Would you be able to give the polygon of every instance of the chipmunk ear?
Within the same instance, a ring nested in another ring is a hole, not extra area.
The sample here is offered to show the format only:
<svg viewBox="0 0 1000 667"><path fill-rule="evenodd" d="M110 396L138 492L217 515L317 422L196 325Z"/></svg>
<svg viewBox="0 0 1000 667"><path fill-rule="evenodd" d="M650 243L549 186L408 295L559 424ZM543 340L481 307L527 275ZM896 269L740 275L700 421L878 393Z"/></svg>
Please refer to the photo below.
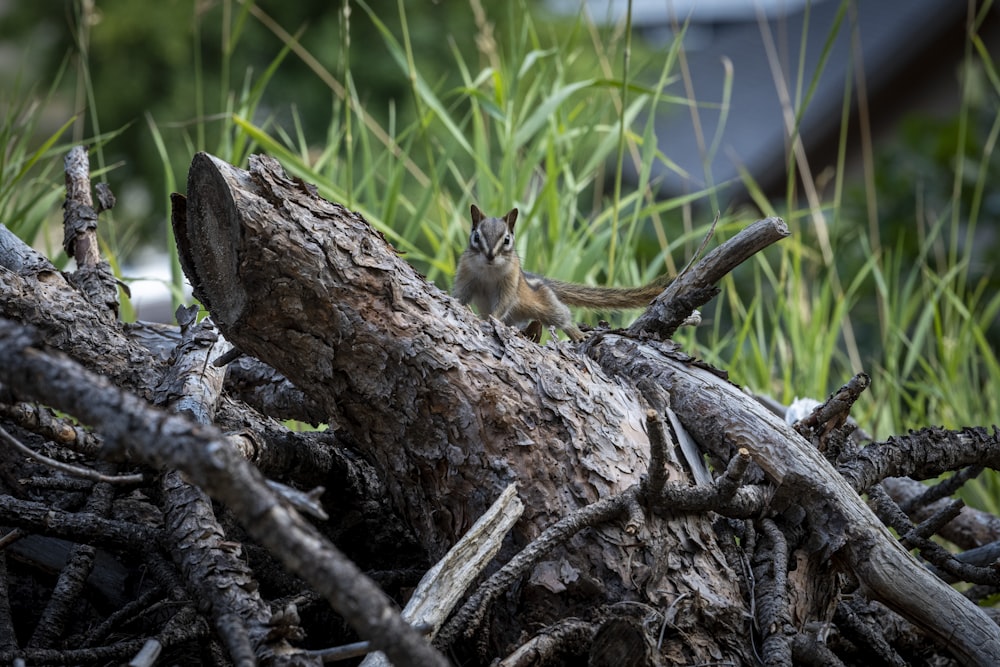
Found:
<svg viewBox="0 0 1000 667"><path fill-rule="evenodd" d="M512 232L514 228L518 214L518 208L513 208L508 212L504 218L507 224L508 231Z"/></svg>
<svg viewBox="0 0 1000 667"><path fill-rule="evenodd" d="M475 228L484 217L485 217L481 210L473 203L471 206L471 217L473 228Z"/></svg>

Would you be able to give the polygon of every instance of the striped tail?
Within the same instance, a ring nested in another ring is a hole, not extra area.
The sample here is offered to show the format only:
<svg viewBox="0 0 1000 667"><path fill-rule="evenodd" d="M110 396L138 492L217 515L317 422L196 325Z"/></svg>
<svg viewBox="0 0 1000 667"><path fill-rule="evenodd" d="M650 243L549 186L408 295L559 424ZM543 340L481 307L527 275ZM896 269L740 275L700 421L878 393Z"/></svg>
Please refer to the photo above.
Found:
<svg viewBox="0 0 1000 667"><path fill-rule="evenodd" d="M629 308L645 308L673 279L665 274L645 286L629 288L599 287L576 284L545 278L544 282L564 304L593 309L614 310Z"/></svg>

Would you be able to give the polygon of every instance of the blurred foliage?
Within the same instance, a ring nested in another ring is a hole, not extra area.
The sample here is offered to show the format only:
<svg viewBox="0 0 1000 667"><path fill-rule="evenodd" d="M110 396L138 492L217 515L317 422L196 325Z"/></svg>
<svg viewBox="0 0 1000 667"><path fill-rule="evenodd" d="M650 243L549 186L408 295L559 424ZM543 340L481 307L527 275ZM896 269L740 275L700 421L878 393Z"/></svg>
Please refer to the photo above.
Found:
<svg viewBox="0 0 1000 667"><path fill-rule="evenodd" d="M964 100L955 115L945 117L914 113L903 116L891 141L882 142L876 146L874 176L870 183L854 182L846 190L843 208L844 219L860 221L867 217L868 193L877 193L878 231L877 247L860 237L865 234L858 225L844 229L838 261L848 272L856 271L869 260L873 250L883 252L906 265L923 264L936 275L943 276L960 260L966 264L960 288L1000 293L1000 272L996 271L995 259L1000 253L1000 192L994 186L1000 182L1000 151L995 150L1000 123L1000 97L989 81L990 65L968 59L962 69ZM856 306L857 319L870 325L861 329L861 336L877 345L874 323L878 321L876 300L863 300ZM1000 321L986 322L986 336L1000 350Z"/></svg>
<svg viewBox="0 0 1000 667"><path fill-rule="evenodd" d="M147 127L146 115L161 128L175 182L183 184L192 149L216 145L225 126L218 120L232 105L231 95L267 69L285 44L257 19L239 20L245 6L234 0L165 0L153 3L124 0L64 0L60 2L12 2L0 19L0 39L22 52L20 77L45 82L59 80L63 111L50 108L49 126L35 128L45 137L72 114L79 114L74 140L123 127L120 137L104 147L103 162L116 166L115 187L125 211L116 213L129 221L128 240L118 248L127 253L139 241L162 234L163 220L150 220L166 178L154 138ZM304 0L296 2L263 1L256 4L280 25L299 35L301 45L328 70L340 75L348 61L365 107L384 124L391 100L408 98L409 82L387 55L377 27L351 2L349 62L342 50L343 2ZM406 1L412 45L420 54L424 74L437 85L457 85L452 49L475 53L473 40L455 43L445 35L467 35L474 32L473 18L466 3ZM286 58L268 84L268 93L255 121L291 126L294 116L314 138L321 139L334 111L333 97L301 59ZM397 35L400 27L396 0L371 0L370 6ZM399 123L414 114L412 106L402 103L395 108ZM78 76L56 77L67 58L78 71Z"/></svg>
<svg viewBox="0 0 1000 667"><path fill-rule="evenodd" d="M877 148L874 187L878 195L878 208L883 240L887 245L900 244L900 249L915 258L928 229L946 218L961 231L971 224L1000 220L1000 192L991 186L980 192L983 180L987 184L1000 183L1000 152L993 151L1000 114L1000 97L989 92L985 73L981 67L968 66L963 69L968 91L967 116L936 117L923 114L908 114L901 120L893 140L879 144ZM979 226L975 238L976 258L971 269L972 276L1000 280L1000 275L991 276L995 257L1000 249L1000 235L994 225ZM864 196L859 187L849 189L846 205L848 213L863 218Z"/></svg>

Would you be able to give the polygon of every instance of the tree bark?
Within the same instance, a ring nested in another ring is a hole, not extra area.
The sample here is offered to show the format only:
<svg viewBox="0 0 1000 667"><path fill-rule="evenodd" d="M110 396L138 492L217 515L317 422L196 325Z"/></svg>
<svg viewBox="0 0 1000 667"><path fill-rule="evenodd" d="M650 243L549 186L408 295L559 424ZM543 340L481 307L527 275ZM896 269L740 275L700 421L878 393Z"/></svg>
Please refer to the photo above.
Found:
<svg viewBox="0 0 1000 667"><path fill-rule="evenodd" d="M272 159L253 158L249 174L201 153L190 166L186 210L175 218L175 231L195 293L209 307L218 326L237 347L273 366L326 408L341 432L379 466L394 502L433 559L439 558L510 483L516 483L526 511L514 531L510 549L525 545L563 515L638 484L649 462L649 441L644 428L645 404L632 385L609 375L565 343L540 348L497 321L483 321L419 276L359 215L316 197L307 186L287 177ZM668 519L649 515L638 534L627 534L623 526L603 525L595 545L579 539L535 566L522 598L532 603L507 620L501 641L511 641L536 623L551 623L569 612L630 599L667 607L690 589L684 579L697 581L701 598L682 601L693 615L719 624L700 647L677 642L675 659L697 661L723 655L742 663L752 655L741 591L717 544L710 520L693 515ZM686 473L675 464L670 478L681 479ZM575 596L585 603L566 605Z"/></svg>
<svg viewBox="0 0 1000 667"><path fill-rule="evenodd" d="M209 306L221 329L239 348L269 363L323 405L341 428L383 471L393 499L432 556L440 556L508 483L517 482L526 510L513 535L515 545L526 544L560 516L639 483L649 464L649 440L643 426L644 399L629 379L651 378L672 397L672 404L687 429L720 460L729 460L734 442L746 448L775 490L773 510L800 507L814 532L805 553L817 552L856 574L864 591L914 621L968 662L1000 661L1000 640L995 626L973 605L924 570L898 543L814 447L724 380L666 347L604 333L583 344L586 355L564 342L540 348L494 320L481 321L417 275L360 216L316 197L307 186L286 176L272 159L252 157L249 174L206 155L197 155L190 169L186 215L178 216L176 230L196 294ZM671 519L647 512L640 533L629 535L622 526L602 526L600 537L556 553L535 567L522 598L552 614L525 613L515 633L540 620L552 622L572 610L566 600L575 594L592 606L630 599L656 606L671 605L696 589L731 636L738 638L746 603L717 540L732 539L725 529L718 535L704 515ZM668 333L695 302L661 316L653 309L629 333ZM745 641L677 654L680 659L704 659L711 654L749 661L752 647ZM685 479L685 470L674 462L671 479ZM673 556L665 567L663 549ZM711 294L705 281L696 287Z"/></svg>
<svg viewBox="0 0 1000 667"><path fill-rule="evenodd" d="M66 275L0 227L0 524L0 661L126 662L139 651L195 646L218 661L312 664L337 656L381 648L395 665L439 665L447 654L463 664L775 664L1000 664L1000 631L970 599L984 599L1000 586L992 563L1000 535L996 520L942 500L983 466L1000 467L1000 432L927 429L861 449L848 410L869 380L862 374L792 428L728 381L723 372L691 358L668 339L680 321L719 291L716 284L730 269L788 233L780 219L759 220L682 273L632 326L622 331L599 329L583 342L537 345L495 320L481 320L421 277L358 215L323 199L268 158L252 157L246 172L199 153L190 170L187 197L174 195L174 224L183 267L219 329L245 355L229 365L222 396L213 328L181 310L182 329L117 323L116 285L96 252L96 218L81 150L67 159L67 248L78 254L79 272ZM436 607L428 639L405 622L375 580L402 599L432 561L440 561L416 597L438 590L449 607L474 571L466 552L488 560L506 527L478 539L469 527L513 484L524 508L491 568L435 636L446 611ZM58 595L46 604L31 646L18 642L24 604L7 589L25 579L4 552L30 559L37 546L58 543L65 554ZM88 623L84 641L72 633L88 569L118 583L142 571L139 589L118 591L114 611ZM140 635L99 645L132 617L151 617L147 604L165 604L172 616ZM330 607L366 641L321 649L337 621ZM930 478L948 471L961 472L925 494L887 476ZM274 418L329 423L327 432L292 432ZM947 534L968 551L955 558L928 537ZM942 580L974 583L962 596ZM92 466L65 478L73 466L52 455ZM299 646L308 625L315 651ZM152 404L188 406L175 415ZM933 568L926 568L907 551L913 547Z"/></svg>

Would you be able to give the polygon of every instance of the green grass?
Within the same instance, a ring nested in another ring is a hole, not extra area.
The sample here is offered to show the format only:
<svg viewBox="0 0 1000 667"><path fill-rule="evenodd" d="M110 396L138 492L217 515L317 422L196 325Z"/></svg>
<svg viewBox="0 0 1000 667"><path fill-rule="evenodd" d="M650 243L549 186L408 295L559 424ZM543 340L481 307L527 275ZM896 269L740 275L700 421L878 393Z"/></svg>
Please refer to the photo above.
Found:
<svg viewBox="0 0 1000 667"><path fill-rule="evenodd" d="M405 2L396 3L400 30L392 30L363 0L351 2L352 21L371 20L410 93L383 113L372 113L346 59L331 70L256 5L244 3L235 14L224 13L219 62L230 89L195 94L188 123L146 118L168 181L161 198L164 221L169 215L167 194L178 187L194 150L206 150L241 166L254 151L272 154L294 175L317 184L322 195L362 212L428 278L447 290L467 237L469 204L475 203L493 216L520 207L517 243L527 269L565 280L608 285L636 285L683 266L711 224L711 214L693 214L695 203L718 207L715 187L664 201L654 196L653 166L678 169L653 130L652 115L673 106L714 105L728 115L731 73L716 101L692 100L666 92L687 73L676 46L664 52L645 51L628 26L598 30L584 14L565 24L537 18L524 1L505 4L507 15L480 14L474 1L477 35L451 35L454 81L436 79L413 47ZM703 327L677 333L685 347L730 372L734 380L786 402L799 395L822 399L862 369L874 380L854 416L879 438L923 425L988 425L997 420L1000 373L994 338L1000 296L980 274L970 272L1000 124L999 113L972 157L966 151L977 91L995 101L1000 85L990 53L976 32L986 9L972 23L965 68L984 73L977 81L967 77L951 163L954 187L948 205L921 215L916 191L901 194L920 239L916 253L884 234L877 218L881 203L870 142L863 140L865 172L860 182L849 183L845 158L859 131L851 122L851 81L846 81L838 161L828 191L819 190L803 150L790 151L787 193L775 202L765 197L749 175L743 176L756 207L722 212L716 233L719 243L759 216L781 215L794 234L727 277ZM38 238L45 219L57 215L62 195L59 156L66 151L65 129L30 146L33 94L20 88L4 103L0 139L0 217L26 238ZM307 94L330 98L329 124L318 131L303 124L293 106L268 99L268 86L286 59L300 59L316 76ZM266 27L283 46L260 72L229 72L250 21ZM799 69L784 97L790 146L799 150L797 127L821 72ZM976 502L997 512L992 476L969 492ZM638 184L624 185L620 176L626 163L638 174ZM706 164L719 145L718 135L704 138ZM835 32L851 28L838 20L825 45L828 54ZM200 69L209 58L197 57L195 80L209 80ZM337 37L345 52L350 32L346 24ZM475 55L456 41L476 39ZM181 275L176 269L172 285L180 295ZM111 256L122 250L109 239ZM508 27L494 31L494 19Z"/></svg>

